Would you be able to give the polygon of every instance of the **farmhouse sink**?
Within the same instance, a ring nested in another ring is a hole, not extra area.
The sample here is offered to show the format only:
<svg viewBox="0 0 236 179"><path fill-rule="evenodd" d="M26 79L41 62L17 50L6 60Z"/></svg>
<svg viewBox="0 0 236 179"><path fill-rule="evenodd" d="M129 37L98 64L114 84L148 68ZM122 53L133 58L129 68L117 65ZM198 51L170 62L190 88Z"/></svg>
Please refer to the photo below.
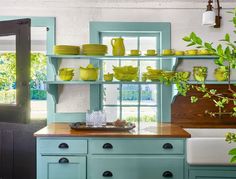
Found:
<svg viewBox="0 0 236 179"><path fill-rule="evenodd" d="M228 155L228 151L233 148L236 148L236 143L234 143L228 144L225 140L225 134L228 132L232 132L236 133L236 129L202 129L196 128L198 129L185 129L187 132L191 134L191 138L187 139L187 163L191 165L236 165L236 164L232 164L228 161L230 161L230 156Z"/></svg>

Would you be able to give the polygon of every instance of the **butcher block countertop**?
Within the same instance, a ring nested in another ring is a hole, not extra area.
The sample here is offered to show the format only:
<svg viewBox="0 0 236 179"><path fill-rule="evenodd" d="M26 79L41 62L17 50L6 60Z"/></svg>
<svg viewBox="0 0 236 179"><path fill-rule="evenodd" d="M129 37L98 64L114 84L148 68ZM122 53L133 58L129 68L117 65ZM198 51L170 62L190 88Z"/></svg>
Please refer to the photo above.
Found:
<svg viewBox="0 0 236 179"><path fill-rule="evenodd" d="M109 137L130 138L162 138L166 137L171 138L189 138L192 136L180 127L176 125L168 123L156 123L149 125L143 125L139 131L136 126L136 128L128 132L112 132L91 130L87 131L81 130L82 131L76 130L74 130L70 128L69 123L52 123L45 127L35 133L34 132L34 136L39 137Z"/></svg>

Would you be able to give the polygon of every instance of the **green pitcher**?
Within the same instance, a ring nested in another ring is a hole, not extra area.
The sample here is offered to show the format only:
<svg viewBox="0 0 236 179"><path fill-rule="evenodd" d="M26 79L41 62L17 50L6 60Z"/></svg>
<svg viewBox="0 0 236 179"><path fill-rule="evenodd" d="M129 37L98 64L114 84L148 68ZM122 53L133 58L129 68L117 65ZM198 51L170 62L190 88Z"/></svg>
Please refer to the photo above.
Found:
<svg viewBox="0 0 236 179"><path fill-rule="evenodd" d="M111 40L111 44L113 48L113 56L124 56L125 54L125 52L124 39L120 37L121 38L114 38Z"/></svg>

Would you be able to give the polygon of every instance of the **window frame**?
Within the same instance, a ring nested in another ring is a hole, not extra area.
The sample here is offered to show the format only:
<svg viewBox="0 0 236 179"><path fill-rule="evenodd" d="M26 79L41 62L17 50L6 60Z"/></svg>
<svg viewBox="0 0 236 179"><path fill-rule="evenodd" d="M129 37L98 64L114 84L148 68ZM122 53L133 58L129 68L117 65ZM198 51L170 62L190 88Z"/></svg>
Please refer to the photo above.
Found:
<svg viewBox="0 0 236 179"><path fill-rule="evenodd" d="M53 47L56 43L56 35L55 31L56 27L56 18L54 17L40 17L22 16L0 16L0 21L5 21L21 19L29 19L31 20L31 24L30 28L33 27L43 27L47 28L47 33L46 50L46 54L52 54L53 52ZM48 94L47 95L47 122L48 120L49 119L54 118L54 114L55 104L52 96ZM47 79L49 80L54 78L54 73L53 68L50 68L50 64L51 65L47 60ZM17 122L28 123L33 121L30 118L29 111L30 113L29 106L27 110L28 112L28 116L29 114L27 121L26 119L20 120L22 121L16 120L17 121L14 120L13 122ZM28 96L28 99L30 103L30 96ZM5 122L10 122L9 120ZM30 92L27 94L30 95ZM29 72L29 76L30 78L30 74ZM28 72L30 69L29 67ZM1 110L1 105L0 108Z"/></svg>
<svg viewBox="0 0 236 179"><path fill-rule="evenodd" d="M160 33L161 43L160 50L165 49L171 49L171 24L167 22L90 22L90 43L101 43L101 38L102 34L110 33L114 32L119 33L127 32L136 33L143 33L141 32L150 33ZM158 107L158 114L157 118L160 120L158 122L171 122L171 112L172 90L172 86L166 86L161 84L157 86L159 86ZM90 85L90 92L91 98L90 96L91 109L102 109L102 85ZM173 66L173 59L167 60L158 59L160 68L164 70L172 70ZM96 65L102 65L98 63L101 63L94 60L90 60L90 62ZM99 101L99 103L93 102L95 101Z"/></svg>

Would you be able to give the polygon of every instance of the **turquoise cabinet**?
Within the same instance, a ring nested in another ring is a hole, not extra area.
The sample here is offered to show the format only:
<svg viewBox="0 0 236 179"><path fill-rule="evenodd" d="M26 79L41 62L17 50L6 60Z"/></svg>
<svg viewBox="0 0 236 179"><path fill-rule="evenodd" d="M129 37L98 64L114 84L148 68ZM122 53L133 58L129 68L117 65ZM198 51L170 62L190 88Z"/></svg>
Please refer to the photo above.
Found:
<svg viewBox="0 0 236 179"><path fill-rule="evenodd" d="M85 179L86 177L86 157L84 156L42 156L40 162L40 168L42 172L38 175L38 179Z"/></svg>
<svg viewBox="0 0 236 179"><path fill-rule="evenodd" d="M195 167L195 169L190 169L189 172L189 179L235 179L236 177L236 166L234 167L229 166L227 167L208 167L198 166L200 167ZM197 169L198 168L200 169Z"/></svg>
<svg viewBox="0 0 236 179"><path fill-rule="evenodd" d="M107 178L120 179L163 179L167 178L178 179L185 179L185 155L184 153L185 139L179 138L100 138L94 137L90 138L84 137L37 137L37 179L103 179Z"/></svg>
<svg viewBox="0 0 236 179"><path fill-rule="evenodd" d="M106 178L121 179L163 179L167 178L178 179L184 179L184 157L155 156L153 155L143 156L139 156L93 156L88 158L88 170L92 172L88 172L88 179L102 179Z"/></svg>

